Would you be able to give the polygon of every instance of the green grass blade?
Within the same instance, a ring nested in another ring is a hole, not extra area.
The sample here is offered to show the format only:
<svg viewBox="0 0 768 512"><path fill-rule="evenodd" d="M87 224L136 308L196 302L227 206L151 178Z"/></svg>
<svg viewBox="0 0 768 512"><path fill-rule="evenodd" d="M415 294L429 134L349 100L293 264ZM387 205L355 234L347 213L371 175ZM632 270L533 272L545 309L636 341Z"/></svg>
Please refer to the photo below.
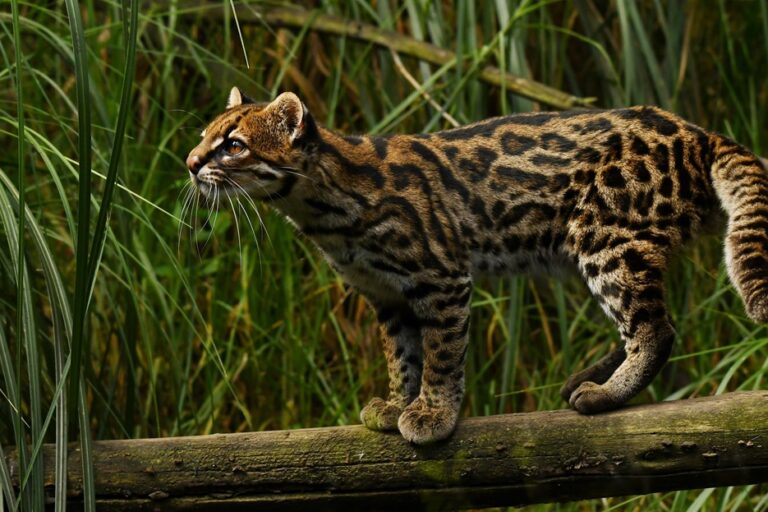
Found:
<svg viewBox="0 0 768 512"><path fill-rule="evenodd" d="M90 291L89 264L89 244L91 185L90 181L91 161L91 115L90 80L88 71L87 50L81 16L78 4L75 0L66 0L66 4L74 53L78 114L79 199L78 204L78 228L75 250L76 265L75 278L75 290L73 300L73 332L71 342L72 365L70 371L68 400L71 408L77 406L80 432L83 472L83 497L85 511L95 511L95 490L93 484L92 458L90 456L90 426L88 422L87 403L84 397L84 381L82 377L83 355L87 360L90 354L88 333L86 332Z"/></svg>
<svg viewBox="0 0 768 512"><path fill-rule="evenodd" d="M12 416L11 421L15 434L16 443L19 448L17 452L19 459L19 467L21 468L21 461L26 461L25 445L23 442L24 437L22 431L20 413L18 409L19 400L16 384L15 372L13 370L13 365L8 343L3 330L0 325L0 371L6 383L5 394L10 402ZM16 503L16 492L11 484L10 477L0 445L0 487L2 487L2 492L9 504ZM5 396L0 399L4 400Z"/></svg>
<svg viewBox="0 0 768 512"><path fill-rule="evenodd" d="M118 116L114 134L104 191L96 225L89 260L89 267L88 272L90 283L87 287L89 298L96 278L106 236L107 224L117 177L117 171L122 153L122 149L128 114L131 109L131 94L134 76L136 49L136 38L138 23L138 0L132 0L131 3L127 29L125 66L122 81Z"/></svg>
<svg viewBox="0 0 768 512"><path fill-rule="evenodd" d="M78 409L78 417L80 433L80 444L81 456L83 460L82 475L82 482L84 509L87 512L96 512L94 472L92 450L92 441L90 427L90 416L88 412L88 405L86 395L85 379L81 379Z"/></svg>
<svg viewBox="0 0 768 512"><path fill-rule="evenodd" d="M48 246L40 228L37 224L31 211L27 206L25 213L27 230L36 251L40 258L52 311L54 327L54 354L56 374L57 390L53 397L56 411L56 439L55 459L56 475L54 503L57 510L64 510L66 503L67 474L66 463L68 451L66 393L61 393L69 364L64 362L67 341L71 335L71 315L66 290L59 272L52 252ZM0 201L0 220L10 218L13 206L18 207L19 192L15 190L9 178L0 170L0 184L4 185L15 204L11 205L4 201ZM12 369L5 361L10 361L10 354L7 350L7 346L3 341L0 345L0 369L6 377ZM12 398L19 395L12 381L9 381L9 394ZM51 414L50 409L47 418L42 427L42 432L47 432ZM43 438L34 441L37 446L33 452L32 458L36 457ZM22 445L22 454L26 454L26 445ZM29 476L25 470L25 483ZM18 398L12 400L18 403Z"/></svg>
<svg viewBox="0 0 768 512"><path fill-rule="evenodd" d="M21 359L22 345L25 349L30 397L31 433L33 441L41 438L40 424L41 404L39 360L30 285L25 262L25 215L20 214L17 219L18 223L16 249L16 284L18 303L16 310L17 316L16 328L17 348L17 362ZM19 197L20 211L23 211L25 203L25 164L26 160L25 137L24 89L21 74L22 62L20 25L18 0L11 0L12 11L15 63L16 109L18 122L17 157ZM40 509L44 506L42 471L42 460L34 457L29 463L34 475L34 484L27 488L30 499L28 507ZM17 363L17 387L21 388L21 379L20 364Z"/></svg>
<svg viewBox="0 0 768 512"><path fill-rule="evenodd" d="M31 294L28 286L23 288L19 287L17 282L17 308L21 313L22 331L17 333L17 351L16 364L14 365L9 344L4 338L0 344L0 370L3 375L7 390L6 394L11 408L11 422L17 447L20 471L27 472L33 465L28 453L25 426L30 426L23 418L21 367L20 359L23 347L29 343L30 332L28 322L29 311L31 310ZM21 263L23 272L23 279L28 279L24 260L18 261L18 225L13 213L12 205L4 193L0 201L0 225L4 226L8 235L7 239L13 267L17 268ZM24 506L33 507L32 488L21 485L18 500Z"/></svg>
<svg viewBox="0 0 768 512"><path fill-rule="evenodd" d="M67 445L66 395L63 390L69 362L63 360L66 340L71 334L69 307L65 290L51 253L30 210L26 207L25 212L28 229L37 251L41 255L42 265L51 302L54 324L56 370L57 384L52 401L55 405L50 407L40 432L47 432L54 408L57 416L56 451L55 463L56 467L56 485L54 501L57 510L63 510L66 506L66 484L67 478L66 463ZM2 350L6 345L4 340L0 340L0 371L9 376L9 356L9 352ZM18 206L18 193L6 175L0 171L0 180L6 187ZM33 461L41 456L41 449L44 438L41 434L35 439L31 457ZM32 474L33 466L23 472L22 488L26 487ZM7 204L0 201L0 218L6 219L9 209L3 207ZM9 395L14 396L19 395L15 387L10 387ZM25 444L20 444L23 450L27 450ZM42 482L34 482L36 486Z"/></svg>
<svg viewBox="0 0 768 512"><path fill-rule="evenodd" d="M65 0L72 39L75 68L78 112L78 148L79 170L78 230L76 238L75 260L76 264L75 287L72 314L73 333L71 342L72 360L68 397L69 403L73 408L78 402L79 390L83 355L88 353L88 337L85 331L87 316L89 281L87 272L89 268L88 262L89 244L91 187L90 182L91 156L91 124L90 81L87 65L87 52L79 4L74 0Z"/></svg>

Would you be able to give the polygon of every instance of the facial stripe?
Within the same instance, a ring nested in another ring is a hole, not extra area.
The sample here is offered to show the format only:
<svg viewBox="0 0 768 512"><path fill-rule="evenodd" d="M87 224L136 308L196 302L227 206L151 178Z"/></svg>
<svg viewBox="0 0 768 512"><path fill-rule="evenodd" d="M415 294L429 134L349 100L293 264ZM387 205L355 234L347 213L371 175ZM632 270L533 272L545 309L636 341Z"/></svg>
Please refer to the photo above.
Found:
<svg viewBox="0 0 768 512"><path fill-rule="evenodd" d="M282 174L274 169L269 165L265 163L261 162L260 163L240 168L243 170L251 171L254 174L259 178L269 180L274 180L280 178Z"/></svg>

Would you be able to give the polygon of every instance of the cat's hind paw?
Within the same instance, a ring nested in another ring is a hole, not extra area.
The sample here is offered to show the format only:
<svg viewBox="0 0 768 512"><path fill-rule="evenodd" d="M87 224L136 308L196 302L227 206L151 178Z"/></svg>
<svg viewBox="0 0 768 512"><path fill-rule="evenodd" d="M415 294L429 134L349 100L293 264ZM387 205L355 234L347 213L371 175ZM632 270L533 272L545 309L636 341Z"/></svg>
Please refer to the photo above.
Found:
<svg viewBox="0 0 768 512"><path fill-rule="evenodd" d="M403 437L409 442L419 445L425 445L445 439L450 436L456 426L458 415L458 411L448 407L429 406L423 400L419 398L405 408L398 421L398 428Z"/></svg>
<svg viewBox="0 0 768 512"><path fill-rule="evenodd" d="M608 392L605 386L591 381L582 382L570 395L569 403L574 409L583 414L593 414L616 408L621 405L621 402L617 402L613 396Z"/></svg>
<svg viewBox="0 0 768 512"><path fill-rule="evenodd" d="M362 422L367 428L378 431L389 431L398 429L398 419L403 411L403 406L377 397L370 400L368 404L363 408L360 414L360 418Z"/></svg>

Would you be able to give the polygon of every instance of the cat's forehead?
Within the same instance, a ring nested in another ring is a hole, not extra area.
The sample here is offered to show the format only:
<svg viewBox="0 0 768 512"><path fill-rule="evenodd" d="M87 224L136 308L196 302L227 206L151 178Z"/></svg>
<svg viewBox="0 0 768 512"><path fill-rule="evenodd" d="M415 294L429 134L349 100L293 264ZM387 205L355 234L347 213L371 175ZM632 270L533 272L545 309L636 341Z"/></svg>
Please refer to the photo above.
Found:
<svg viewBox="0 0 768 512"><path fill-rule="evenodd" d="M258 120L264 121L265 116L261 115L268 103L254 103L241 105L228 109L220 114L212 121L208 125L201 133L201 137L205 138L210 137L226 137L244 123L251 125L251 129L259 124Z"/></svg>

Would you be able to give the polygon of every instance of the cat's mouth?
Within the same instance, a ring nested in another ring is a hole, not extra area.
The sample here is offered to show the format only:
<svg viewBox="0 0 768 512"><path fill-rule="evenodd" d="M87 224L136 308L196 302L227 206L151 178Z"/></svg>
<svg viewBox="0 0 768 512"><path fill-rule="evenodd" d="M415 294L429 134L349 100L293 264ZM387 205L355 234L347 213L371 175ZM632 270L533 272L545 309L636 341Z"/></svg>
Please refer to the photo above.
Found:
<svg viewBox="0 0 768 512"><path fill-rule="evenodd" d="M190 173L190 178L197 189L205 198L214 202L221 201L222 199L233 198L237 196L253 196L256 191L260 188L258 183L251 180L241 178L249 175L245 172L231 171L226 172L219 169L202 168L197 174Z"/></svg>
<svg viewBox="0 0 768 512"><path fill-rule="evenodd" d="M190 177L194 184L200 192L202 194L207 197L225 191L229 192L228 188L234 190L237 188L231 184L231 179L227 177L226 173L222 170L205 166L200 171L195 174L190 171Z"/></svg>

